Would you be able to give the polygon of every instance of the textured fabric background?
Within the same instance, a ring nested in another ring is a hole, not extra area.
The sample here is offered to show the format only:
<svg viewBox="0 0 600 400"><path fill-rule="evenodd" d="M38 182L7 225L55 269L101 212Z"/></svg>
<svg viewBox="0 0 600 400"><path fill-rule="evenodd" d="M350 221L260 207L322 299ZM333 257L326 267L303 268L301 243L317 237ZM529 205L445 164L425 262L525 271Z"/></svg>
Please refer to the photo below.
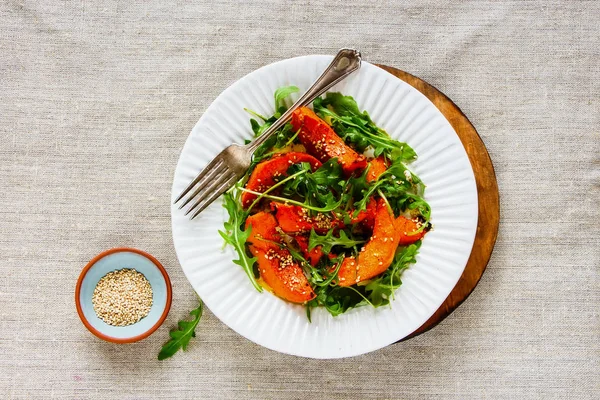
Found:
<svg viewBox="0 0 600 400"><path fill-rule="evenodd" d="M212 398L263 399L421 398L484 399L501 398L600 399L600 33L600 1L445 1L281 2L93 1L2 1L0 5L0 397L81 399ZM280 59L307 54L332 54L342 46L357 46L368 61L388 64L416 74L440 89L458 104L478 129L494 161L501 194L501 227L494 255L477 289L461 307L435 329L419 337L361 357L335 361L301 359L266 350L237 335L207 311L188 352L159 363L155 357L170 328L195 305L195 296L178 265L170 233L169 196L175 164L189 131L213 99L229 84L256 68ZM73 302L74 285L84 263L101 251L112 246L133 246L152 252L167 268L173 281L174 303L167 321L153 336L137 344L117 346L97 340L80 324Z"/></svg>

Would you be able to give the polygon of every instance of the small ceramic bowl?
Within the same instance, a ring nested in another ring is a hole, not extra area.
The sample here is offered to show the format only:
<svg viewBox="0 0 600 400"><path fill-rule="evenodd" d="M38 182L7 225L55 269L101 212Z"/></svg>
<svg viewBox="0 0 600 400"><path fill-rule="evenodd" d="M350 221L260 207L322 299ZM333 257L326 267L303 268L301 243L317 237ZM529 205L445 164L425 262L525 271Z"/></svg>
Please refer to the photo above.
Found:
<svg viewBox="0 0 600 400"><path fill-rule="evenodd" d="M96 336L107 341L115 343L131 343L144 339L154 332L165 320L170 309L172 297L171 283L166 271L157 259L145 252L131 248L116 248L105 251L93 258L83 269L77 282L75 293L75 301L78 313L84 325ZM112 326L106 323L97 316L93 308L92 296L96 286L100 279L110 272L124 268L133 269L144 275L151 285L153 293L153 303L148 315L136 323L128 326Z"/></svg>

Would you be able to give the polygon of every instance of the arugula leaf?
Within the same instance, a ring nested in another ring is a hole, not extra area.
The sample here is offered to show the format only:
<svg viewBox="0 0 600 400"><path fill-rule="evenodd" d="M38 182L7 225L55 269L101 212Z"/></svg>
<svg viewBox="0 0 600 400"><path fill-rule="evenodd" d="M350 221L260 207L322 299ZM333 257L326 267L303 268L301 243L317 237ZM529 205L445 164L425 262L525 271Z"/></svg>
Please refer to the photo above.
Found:
<svg viewBox="0 0 600 400"><path fill-rule="evenodd" d="M356 102L352 96L345 96L338 92L331 92L327 94L324 103L325 106L330 105L333 110L338 114L342 116L346 116L365 115L370 122L370 119L366 113L361 113Z"/></svg>
<svg viewBox="0 0 600 400"><path fill-rule="evenodd" d="M229 191L224 194L224 201L223 205L229 213L229 220L224 223L225 231L219 230L219 233L226 243L231 244L238 253L239 259L232 261L237 265L241 266L246 273L256 290L262 292L263 288L258 283L254 275L253 265L257 261L256 257L249 257L246 251L246 242L251 232L252 226L245 230L241 228L245 221L247 216L242 208L238 190L236 197Z"/></svg>
<svg viewBox="0 0 600 400"><path fill-rule="evenodd" d="M325 275L327 279L323 280L321 277L321 280L315 283L316 286L324 287L330 285L337 277L342 264L345 257L343 253L334 258L335 267L332 273L329 273L332 267L327 267L327 271L323 271L323 275Z"/></svg>
<svg viewBox="0 0 600 400"><path fill-rule="evenodd" d="M299 92L299 88L295 86L284 86L286 87L281 87L276 90L274 94L276 114L274 115L278 118L281 114L287 110L287 107L285 103L285 99L292 94Z"/></svg>
<svg viewBox="0 0 600 400"><path fill-rule="evenodd" d="M158 360L163 360L172 356L180 349L185 351L192 337L195 337L195 329L201 318L203 310L203 301L199 298L199 306L190 312L190 315L194 317L193 321L180 320L178 323L178 328L170 331L168 335L172 338L163 345L158 355Z"/></svg>
<svg viewBox="0 0 600 400"><path fill-rule="evenodd" d="M349 287L344 287L336 286L328 290L320 291L317 296L313 301L317 300L317 304L323 305L330 314L335 317L336 316L344 313L351 308L355 307L363 300L359 293Z"/></svg>
<svg viewBox="0 0 600 400"><path fill-rule="evenodd" d="M295 197L300 196L304 201L306 208L314 207L319 208L326 207L332 204L336 204L336 208L342 204L336 196L338 192L342 191L345 184L343 172L340 166L335 159L331 159L322 165L320 168L313 172L309 163L304 163L292 165L287 173L292 173L296 171L305 171L306 174L295 179L285 185L282 192L284 196Z"/></svg>
<svg viewBox="0 0 600 400"><path fill-rule="evenodd" d="M272 136L267 139L263 144L256 149L253 155L252 164L248 172L251 172L254 166L260 162L271 157L278 150L283 148L292 143L296 136L293 130L291 123L287 123ZM268 126L272 125L272 122L268 122L263 125L259 126L256 136L260 136Z"/></svg>
<svg viewBox="0 0 600 400"><path fill-rule="evenodd" d="M339 182L344 179L344 175L343 170L341 166L338 162L337 158L332 158L327 161L323 164L315 171L310 174L309 178L312 178L316 184L328 187L334 187L338 186Z"/></svg>
<svg viewBox="0 0 600 400"><path fill-rule="evenodd" d="M246 192L269 199L280 202L299 206L313 211L320 212L329 212L339 207L341 203L341 199L336 201L332 194L327 200L327 201L322 207L312 206L306 203L301 202L278 196L275 196L250 190L245 188L241 188L242 191Z"/></svg>
<svg viewBox="0 0 600 400"><path fill-rule="evenodd" d="M252 129L256 137L258 137L281 116L281 114L287 110L287 106L285 104L285 99L290 95L299 91L299 88L295 86L287 86L285 87L281 87L275 91L274 95L275 105L275 109L276 111L274 115L268 118L254 111L244 107L245 111L265 122L261 125L256 119L252 118L250 121Z"/></svg>
<svg viewBox="0 0 600 400"><path fill-rule="evenodd" d="M323 237L317 234L314 229L312 229L309 238L309 250L311 250L320 244L324 253L330 253L333 246L342 246L346 248L351 248L359 244L365 243L365 240L355 240L348 237L344 230L339 230L339 236L337 239L333 234L335 229L331 228Z"/></svg>
<svg viewBox="0 0 600 400"><path fill-rule="evenodd" d="M268 118L248 109L243 109L252 115L264 121L262 125L255 119L251 117L250 121L251 127L256 137L262 135L287 109L285 103L285 99L291 94L300 91L296 86L288 86L277 89L274 95L276 113ZM288 122L256 150L253 155L253 163L249 171L251 171L253 166L274 154L273 150L282 148L292 143L296 136L296 132L294 132L291 123Z"/></svg>
<svg viewBox="0 0 600 400"><path fill-rule="evenodd" d="M421 180L405 166L401 159L394 159L391 164L385 172L381 174L375 182L367 182L366 177L367 171L352 181L352 192L354 200L355 214L365 209L371 198L374 194L379 194L386 199L386 203L391 206L395 215L399 215L408 210L415 210L428 222L430 218L431 209L429 205L422 197L425 187Z"/></svg>
<svg viewBox="0 0 600 400"><path fill-rule="evenodd" d="M409 193L404 193L395 199L396 208L403 210L415 210L425 219L425 223L422 227L429 223L429 221L431 218L431 208L429 204L420 196Z"/></svg>
<svg viewBox="0 0 600 400"><path fill-rule="evenodd" d="M411 161L416 159L416 154L412 148L405 143L394 140L382 129L378 127L371 119L366 111L360 112L356 101L350 96L345 96L339 93L327 93L326 97L317 99L313 103L313 107L316 113L322 118L329 122L337 133L347 142L353 144L356 149L361 152L365 151L368 147L372 147L376 157L383 154L390 160L399 158L405 161Z"/></svg>
<svg viewBox="0 0 600 400"><path fill-rule="evenodd" d="M332 284L325 287L317 285L314 289L317 297L306 304L308 309L322 305L333 316L339 315L352 308L366 305L370 305L376 308L389 304L394 295L395 290L401 286L402 282L400 278L404 270L412 264L416 262L416 257L422 241L418 241L408 246L398 248L391 266L380 276L372 280L359 283L357 286L343 287ZM307 310L307 314L310 314L310 310Z"/></svg>

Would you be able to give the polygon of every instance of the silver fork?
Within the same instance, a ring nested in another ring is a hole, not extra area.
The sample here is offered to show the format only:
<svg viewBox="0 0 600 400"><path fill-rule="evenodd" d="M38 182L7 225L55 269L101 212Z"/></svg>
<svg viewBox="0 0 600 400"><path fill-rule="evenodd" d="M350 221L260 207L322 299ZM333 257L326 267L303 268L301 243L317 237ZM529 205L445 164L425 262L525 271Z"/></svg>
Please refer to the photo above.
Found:
<svg viewBox="0 0 600 400"><path fill-rule="evenodd" d="M251 164L252 156L255 150L261 145L280 128L291 119L292 113L298 108L310 104L314 99L358 69L361 64L361 55L359 51L352 49L341 49L323 73L314 83L284 114L256 139L247 145L232 144L226 148L209 163L177 198L173 203L176 204L195 188L194 192L184 200L179 207L181 209L197 197L197 201L185 212L185 216L194 211L190 219L193 219L242 177Z"/></svg>

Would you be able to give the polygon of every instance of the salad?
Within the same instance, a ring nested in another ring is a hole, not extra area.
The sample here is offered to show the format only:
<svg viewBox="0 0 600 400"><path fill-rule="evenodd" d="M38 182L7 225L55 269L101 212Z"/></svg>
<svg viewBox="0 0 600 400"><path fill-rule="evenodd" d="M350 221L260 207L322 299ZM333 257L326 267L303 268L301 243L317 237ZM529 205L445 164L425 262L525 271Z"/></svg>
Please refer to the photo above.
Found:
<svg viewBox="0 0 600 400"><path fill-rule="evenodd" d="M257 291L267 290L287 301L305 305L309 321L312 307L323 307L335 317L354 307L367 305L378 307L389 304L401 282L401 275L415 260L423 238L432 226L430 220L431 208L423 198L425 185L406 165L418 157L410 145L394 140L373 122L366 111L361 112L353 98L339 93L328 93L312 103L313 110L303 106L294 112L291 120L255 151L251 167L235 186L224 195L224 205L230 217L220 233L226 243L234 247L239 257L234 262L243 268ZM255 135L259 136L287 110L286 98L299 90L296 86L278 88L274 95L276 113L271 116L262 116L249 109L251 126Z"/></svg>

